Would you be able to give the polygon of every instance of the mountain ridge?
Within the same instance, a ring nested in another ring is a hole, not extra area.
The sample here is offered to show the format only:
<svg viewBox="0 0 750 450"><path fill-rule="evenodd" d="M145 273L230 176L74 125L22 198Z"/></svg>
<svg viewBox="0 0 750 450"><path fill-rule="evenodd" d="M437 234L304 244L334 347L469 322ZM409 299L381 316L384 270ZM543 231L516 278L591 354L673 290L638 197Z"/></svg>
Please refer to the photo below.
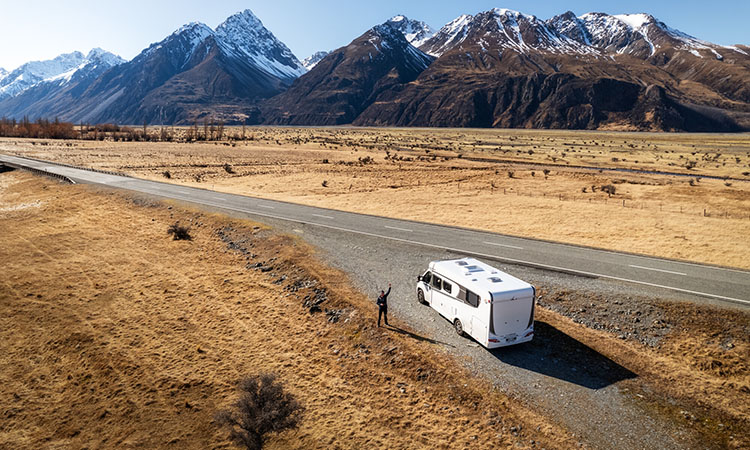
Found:
<svg viewBox="0 0 750 450"><path fill-rule="evenodd" d="M698 39L644 13L611 15L595 12L577 15L570 10L545 20L511 9L495 8L472 15L462 15L437 30L422 22L398 15L370 29L349 44L330 52L318 52L301 62L285 44L277 39L249 9L232 15L214 29L199 22L187 23L159 42L150 45L130 61L115 60L98 53L101 63L76 76L84 67L82 53L60 55L60 66L29 81L0 72L0 92L15 90L13 96L0 97L0 116L55 116L74 121L134 123L191 123L211 117L230 123L299 125L460 126L541 128L611 128L641 130L733 131L750 128L750 48L746 45L722 46Z"/></svg>

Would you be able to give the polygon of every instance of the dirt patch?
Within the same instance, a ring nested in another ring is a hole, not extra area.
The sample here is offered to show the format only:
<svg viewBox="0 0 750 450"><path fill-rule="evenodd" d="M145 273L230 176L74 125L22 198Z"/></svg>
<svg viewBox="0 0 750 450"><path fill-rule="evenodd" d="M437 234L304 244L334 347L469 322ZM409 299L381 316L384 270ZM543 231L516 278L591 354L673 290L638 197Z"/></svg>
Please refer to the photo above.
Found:
<svg viewBox="0 0 750 450"><path fill-rule="evenodd" d="M375 329L371 303L351 286L344 275L317 262L306 244L251 223L195 212L137 197L81 186L59 185L21 173L0 174L6 183L0 193L0 206L16 196L38 200L42 206L0 216L0 310L0 376L3 423L0 427L0 446L19 448L60 447L148 447L210 448L227 447L226 434L212 423L213 413L233 400L235 382L244 374L273 370L308 409L298 430L278 436L268 448L432 448L475 447L570 448L577 442L562 430L458 368L450 358L435 351L433 342ZM190 226L193 241L173 241L165 230L176 222Z"/></svg>

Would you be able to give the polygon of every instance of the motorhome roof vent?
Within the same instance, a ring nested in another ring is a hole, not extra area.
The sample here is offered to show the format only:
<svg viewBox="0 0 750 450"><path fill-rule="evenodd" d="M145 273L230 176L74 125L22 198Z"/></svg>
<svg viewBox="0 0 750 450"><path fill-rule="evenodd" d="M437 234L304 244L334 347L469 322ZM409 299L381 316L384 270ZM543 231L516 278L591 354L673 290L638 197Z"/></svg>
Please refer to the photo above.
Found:
<svg viewBox="0 0 750 450"><path fill-rule="evenodd" d="M481 272L485 270L475 265L469 265L471 266L466 266L465 269L470 273Z"/></svg>
<svg viewBox="0 0 750 450"><path fill-rule="evenodd" d="M456 263L460 266L467 266L468 264L468 262L464 261L457 261Z"/></svg>
<svg viewBox="0 0 750 450"><path fill-rule="evenodd" d="M489 280L494 283L498 283L502 282L502 279L498 277L490 277Z"/></svg>

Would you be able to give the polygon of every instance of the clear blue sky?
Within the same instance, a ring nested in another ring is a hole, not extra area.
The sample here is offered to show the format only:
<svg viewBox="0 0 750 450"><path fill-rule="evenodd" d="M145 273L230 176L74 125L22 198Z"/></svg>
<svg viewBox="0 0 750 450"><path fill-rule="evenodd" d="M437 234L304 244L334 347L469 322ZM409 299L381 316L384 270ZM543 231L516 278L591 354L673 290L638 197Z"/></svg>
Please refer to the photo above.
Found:
<svg viewBox="0 0 750 450"><path fill-rule="evenodd" d="M699 38L723 45L750 44L750 1L736 0L697 1L693 0L607 1L571 0L561 1L469 0L378 0L372 1L350 0L209 0L125 0L121 1L81 0L3 0L0 9L0 67L10 70L27 61L45 59L74 50L87 51L93 47L102 47L129 60L151 43L159 41L186 22L201 21L213 28L234 12L250 8L278 38L285 42L300 59L318 50L329 50L345 45L371 27L397 14L425 21L436 29L463 13L473 14L496 7L515 9L545 19L570 9L578 15L594 10L613 14L647 12L673 27Z"/></svg>

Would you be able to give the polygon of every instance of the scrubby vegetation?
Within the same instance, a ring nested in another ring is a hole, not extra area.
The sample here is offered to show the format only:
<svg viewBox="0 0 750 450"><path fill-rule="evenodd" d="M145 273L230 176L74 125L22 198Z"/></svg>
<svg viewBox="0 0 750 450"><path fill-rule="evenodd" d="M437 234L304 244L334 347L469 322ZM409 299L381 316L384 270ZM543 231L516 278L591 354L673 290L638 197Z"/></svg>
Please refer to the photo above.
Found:
<svg viewBox="0 0 750 450"><path fill-rule="evenodd" d="M167 233L173 236L173 240L192 240L192 236L190 234L190 228L185 226L180 225L179 223L175 223L168 228Z"/></svg>
<svg viewBox="0 0 750 450"><path fill-rule="evenodd" d="M298 425L303 409L299 403L292 394L286 392L275 374L266 373L243 378L238 385L239 397L232 405L231 409L223 410L216 414L215 419L218 424L229 428L231 441L250 450L261 450L270 433L276 433L294 428Z"/></svg>

